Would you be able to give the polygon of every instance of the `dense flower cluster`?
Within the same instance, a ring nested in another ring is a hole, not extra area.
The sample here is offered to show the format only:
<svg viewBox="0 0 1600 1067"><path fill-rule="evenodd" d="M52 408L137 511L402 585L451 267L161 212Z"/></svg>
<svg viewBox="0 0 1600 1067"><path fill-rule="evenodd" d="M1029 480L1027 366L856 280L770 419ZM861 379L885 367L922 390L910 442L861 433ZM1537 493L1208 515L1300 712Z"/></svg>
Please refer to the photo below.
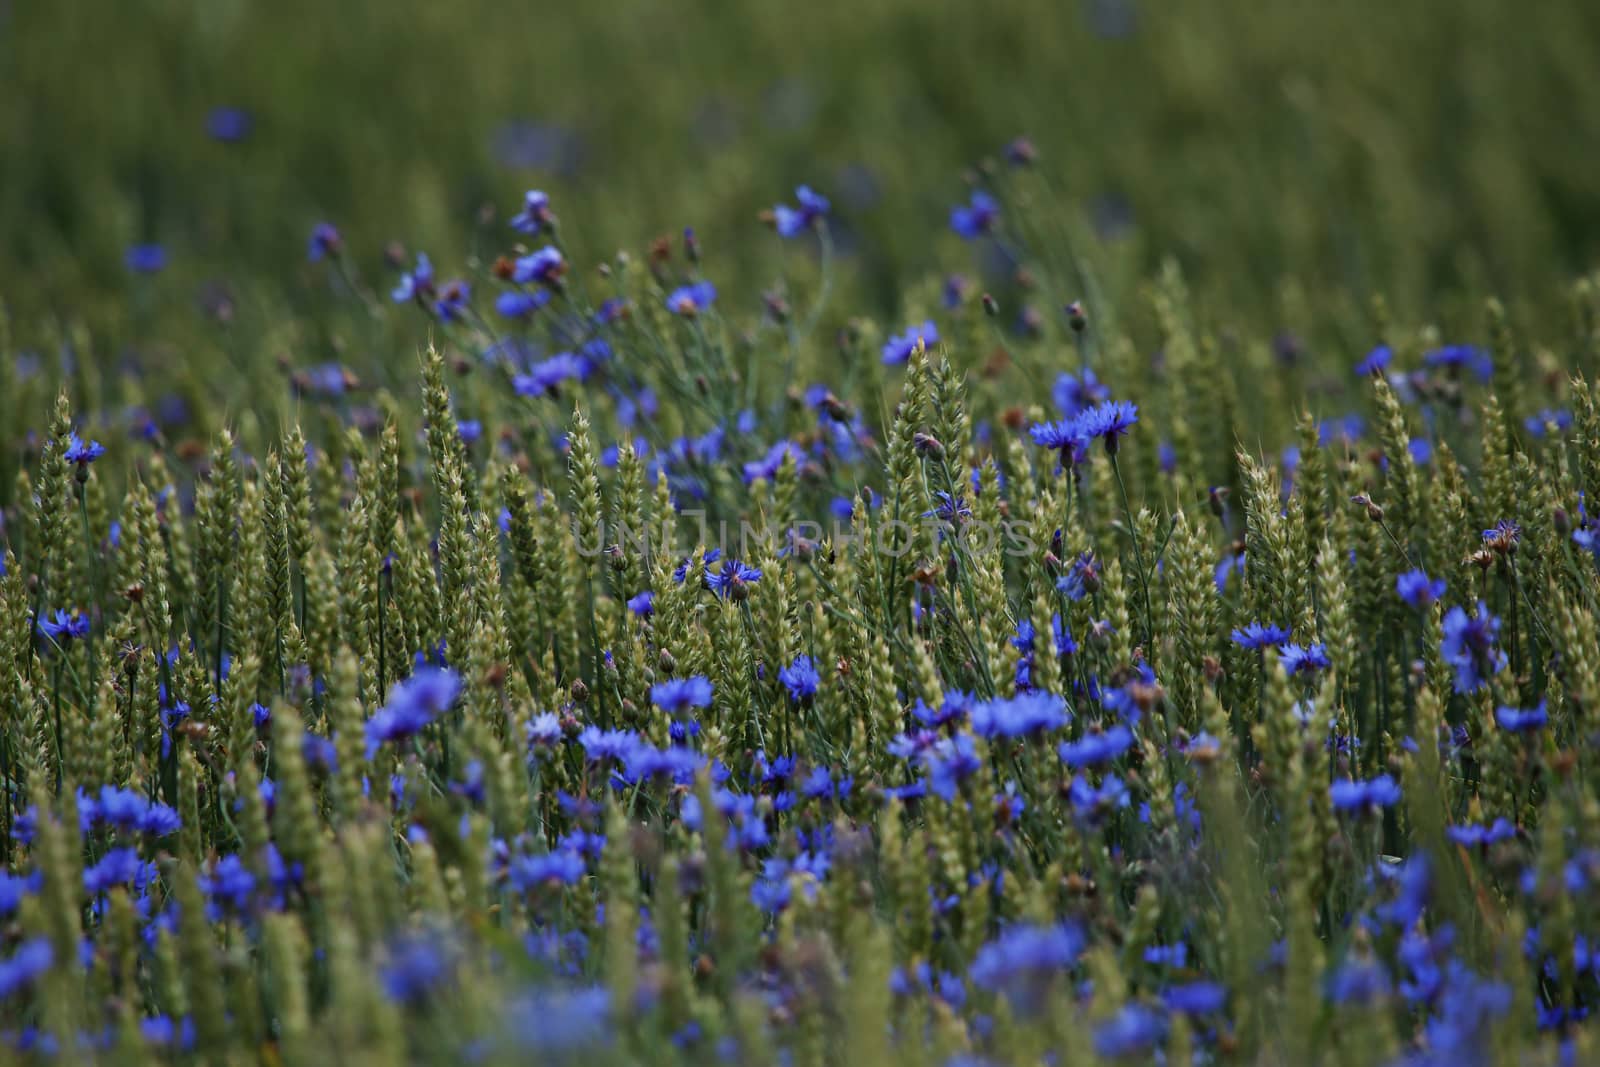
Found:
<svg viewBox="0 0 1600 1067"><path fill-rule="evenodd" d="M14 1057L320 1061L866 1063L1313 1063L1482 1063L1488 1049L1580 1058L1593 1044L1584 1019L1600 1000L1600 844L1587 710L1600 705L1600 538L1586 508L1600 476L1600 402L1584 377L1528 376L1496 310L1482 346L1395 326L1318 365L1332 382L1302 397L1262 365L1312 359L1293 336L1248 343L1209 330L1174 267L1150 288L1155 317L1117 326L1103 295L1003 325L998 299L937 277L886 326L829 306L835 239L855 198L802 187L766 216L804 270L753 306L688 232L589 271L541 189L483 222L498 243L489 263L390 249L390 301L365 290L356 269L370 252L319 222L306 251L376 344L417 331L420 383L387 357L347 368L325 352L288 369L293 419L240 421L238 435L128 386L64 378L57 406L0 454L19 472L0 533L0 1044ZM1066 285L1030 245L1029 202L993 169L947 219L975 271L1023 295ZM213 114L208 131L227 145L251 136L249 115ZM1021 140L1004 154L1013 177L1042 165ZM166 261L146 248L127 265L151 275ZM1313 416L1331 395L1360 409Z"/></svg>

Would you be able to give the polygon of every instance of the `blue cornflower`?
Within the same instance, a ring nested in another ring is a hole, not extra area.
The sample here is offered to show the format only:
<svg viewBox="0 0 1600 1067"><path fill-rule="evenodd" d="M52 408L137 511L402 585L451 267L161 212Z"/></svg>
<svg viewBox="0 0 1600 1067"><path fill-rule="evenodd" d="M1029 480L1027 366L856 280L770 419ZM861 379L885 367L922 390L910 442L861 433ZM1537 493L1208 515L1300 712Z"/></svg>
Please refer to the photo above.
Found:
<svg viewBox="0 0 1600 1067"><path fill-rule="evenodd" d="M166 266L167 255L163 246L152 243L133 245L125 251L125 264L130 271L147 274L159 272Z"/></svg>
<svg viewBox="0 0 1600 1067"><path fill-rule="evenodd" d="M1060 465L1065 468L1082 461L1087 456L1087 440L1081 432L1077 420L1068 419L1035 424L1029 428L1030 437L1036 445L1057 451L1060 455Z"/></svg>
<svg viewBox="0 0 1600 1067"><path fill-rule="evenodd" d="M1109 388L1099 381L1092 369L1085 368L1080 377L1066 372L1059 374L1052 391L1052 399L1056 407L1068 418L1074 418L1084 410L1109 399L1110 395Z"/></svg>
<svg viewBox="0 0 1600 1067"><path fill-rule="evenodd" d="M811 657L802 654L798 656L792 664L779 671L779 680L789 692L790 698L800 703L814 697L820 684L820 676L813 664Z"/></svg>
<svg viewBox="0 0 1600 1067"><path fill-rule="evenodd" d="M966 240L972 240L989 231L999 218L999 205L997 200L989 194L980 190L972 192L967 205L959 205L951 210L949 221L952 230Z"/></svg>
<svg viewBox="0 0 1600 1067"><path fill-rule="evenodd" d="M568 380L581 379L584 369L582 362L572 353L563 351L531 366L528 373L515 375L512 381L514 391L520 396L554 395L560 384Z"/></svg>
<svg viewBox="0 0 1600 1067"><path fill-rule="evenodd" d="M1258 622L1252 622L1241 628L1237 628L1232 631L1231 637L1234 643L1246 649L1258 649L1281 646L1289 640L1290 634L1288 630L1274 624L1265 624Z"/></svg>
<svg viewBox="0 0 1600 1067"><path fill-rule="evenodd" d="M998 698L983 702L971 710L972 729L987 740L997 737L1014 738L1037 734L1060 728L1068 722L1069 718L1063 698L1055 694L1035 690L1009 698Z"/></svg>
<svg viewBox="0 0 1600 1067"><path fill-rule="evenodd" d="M655 684L651 689L651 700L657 706L670 713L680 712L692 707L706 707L711 703L713 696L713 685L704 675L696 675L685 679L674 679Z"/></svg>
<svg viewBox="0 0 1600 1067"><path fill-rule="evenodd" d="M439 297L434 306L434 311L442 322L451 322L459 320L470 299L470 286L465 280L452 280L440 290Z"/></svg>
<svg viewBox="0 0 1600 1067"><path fill-rule="evenodd" d="M1390 807L1399 802L1401 795L1400 787L1389 774L1382 774L1368 781L1346 779L1335 782L1329 788L1330 799L1334 810L1359 813Z"/></svg>
<svg viewBox="0 0 1600 1067"><path fill-rule="evenodd" d="M511 280L518 285L537 283L548 286L554 286L566 272L567 264L560 250L552 246L546 246L530 254L516 259L512 266Z"/></svg>
<svg viewBox="0 0 1600 1067"><path fill-rule="evenodd" d="M110 850L98 862L84 870L82 875L85 892L92 896L96 896L114 887L130 885L143 886L154 877L154 865L145 863L134 848L123 847Z"/></svg>
<svg viewBox="0 0 1600 1067"><path fill-rule="evenodd" d="M716 287L707 280L680 287L668 295L665 302L668 310L680 316L691 317L707 309L715 302L717 295Z"/></svg>
<svg viewBox="0 0 1600 1067"><path fill-rule="evenodd" d="M801 185L794 190L798 207L779 204L773 210L773 219L776 230L780 236L787 239L797 236L814 225L816 221L827 215L831 206L828 199L814 192L809 186Z"/></svg>
<svg viewBox="0 0 1600 1067"><path fill-rule="evenodd" d="M691 784L695 775L705 763L705 758L692 749L675 746L660 748L638 739L624 757L623 779L629 783L643 782L657 778L668 779L678 784Z"/></svg>
<svg viewBox="0 0 1600 1067"><path fill-rule="evenodd" d="M1480 601L1475 615L1470 616L1459 606L1452 608L1443 618L1442 656L1455 668L1455 692L1463 694L1474 693L1492 676L1505 667L1508 658L1496 646L1501 623L1499 618L1490 615L1486 604Z"/></svg>
<svg viewBox="0 0 1600 1067"><path fill-rule="evenodd" d="M512 860L507 869L508 882L519 892L526 894L542 888L559 885L575 885L584 878L586 872L583 856L576 850L563 848L552 852L539 855L522 856Z"/></svg>
<svg viewBox="0 0 1600 1067"><path fill-rule="evenodd" d="M978 951L968 972L968 977L979 989L1007 995L1017 1007L1025 1011L1037 1009L1054 978L1075 966L1087 942L1082 929L1070 921L1048 926L1015 923Z"/></svg>
<svg viewBox="0 0 1600 1067"><path fill-rule="evenodd" d="M1379 919L1402 930L1409 930L1414 927L1426 908L1432 886L1431 871L1426 853L1418 852L1402 864L1395 866L1381 866L1377 869L1381 875L1393 881L1397 887L1395 898L1375 909Z"/></svg>
<svg viewBox="0 0 1600 1067"><path fill-rule="evenodd" d="M920 342L926 348L938 344L940 339L936 324L931 320L926 320L919 326L911 326L902 334L890 336L881 349L882 361L885 365L900 365L906 363Z"/></svg>
<svg viewBox="0 0 1600 1067"><path fill-rule="evenodd" d="M54 960L54 954L49 940L43 936L23 942L10 958L0 963L0 1000L7 999L30 984L49 970Z"/></svg>
<svg viewBox="0 0 1600 1067"><path fill-rule="evenodd" d="M208 913L218 919L226 912L241 915L248 911L256 884L255 877L235 853L216 860L211 866L210 873L202 873L198 879L200 889L208 901Z"/></svg>
<svg viewBox="0 0 1600 1067"><path fill-rule="evenodd" d="M1570 411L1546 408L1524 420L1524 427L1531 436L1539 440L1545 437L1549 428L1553 426L1559 432L1564 432L1572 427L1573 417Z"/></svg>
<svg viewBox="0 0 1600 1067"><path fill-rule="evenodd" d="M533 718L526 727L526 739L530 747L553 747L561 741L563 732L559 717L554 712L543 712Z"/></svg>
<svg viewBox="0 0 1600 1067"><path fill-rule="evenodd" d="M1389 996L1392 987L1390 978L1382 964L1375 960L1349 960L1340 966L1330 977L1327 988L1328 999L1337 1004L1366 1004Z"/></svg>
<svg viewBox="0 0 1600 1067"><path fill-rule="evenodd" d="M510 291L502 293L496 298L495 308L498 314L508 319L525 319L550 302L552 295L550 290L541 288L533 291Z"/></svg>
<svg viewBox="0 0 1600 1067"><path fill-rule="evenodd" d="M1493 365L1490 354L1485 350L1473 345L1447 345L1424 354L1424 364L1431 368L1447 368L1453 371L1464 369L1470 370L1480 381L1486 382L1492 377Z"/></svg>
<svg viewBox="0 0 1600 1067"><path fill-rule="evenodd" d="M1293 675L1327 669L1331 664L1324 643L1315 643L1306 648L1296 644L1284 644L1279 651L1279 662L1287 673Z"/></svg>
<svg viewBox="0 0 1600 1067"><path fill-rule="evenodd" d="M1471 824L1447 827L1446 835L1452 842L1469 847L1482 847L1515 838L1517 834L1517 827L1502 816L1489 825Z"/></svg>
<svg viewBox="0 0 1600 1067"><path fill-rule="evenodd" d="M313 228L308 241L308 259L312 262L317 262L329 256L337 256L342 248L342 238L339 232L331 223L319 222Z"/></svg>
<svg viewBox="0 0 1600 1067"><path fill-rule="evenodd" d="M1227 998L1227 988L1216 982L1201 980L1167 988L1162 994L1163 1000L1170 1010L1192 1015L1202 1015L1218 1013L1225 1009Z"/></svg>
<svg viewBox="0 0 1600 1067"><path fill-rule="evenodd" d="M512 217L509 224L513 229L526 234L535 235L550 227L554 220L548 195L538 190L530 190L525 193L522 210Z"/></svg>
<svg viewBox="0 0 1600 1067"><path fill-rule="evenodd" d="M1165 1040L1168 1024L1165 1015L1149 1007L1134 1002L1124 1006L1116 1015L1097 1026L1092 1037L1095 1053L1101 1057L1117 1058L1148 1054Z"/></svg>
<svg viewBox="0 0 1600 1067"><path fill-rule="evenodd" d="M929 786L935 794L947 801L953 800L961 782L981 769L983 765L976 752L971 736L964 732L941 740L923 752L921 759L928 772Z"/></svg>
<svg viewBox="0 0 1600 1067"><path fill-rule="evenodd" d="M35 895L39 892L43 884L43 872L36 871L26 876L10 874L0 870L0 918L9 918L17 913L25 897Z"/></svg>
<svg viewBox="0 0 1600 1067"><path fill-rule="evenodd" d="M387 962L380 970L380 980L384 993L391 1001L408 1006L416 1006L424 1003L432 992L449 981L454 969L454 957L437 938L413 934L402 939L391 949Z"/></svg>
<svg viewBox="0 0 1600 1067"><path fill-rule="evenodd" d="M1079 554L1061 577L1056 581L1056 589L1071 601L1077 602L1098 591L1101 584L1100 569L1091 549Z"/></svg>
<svg viewBox="0 0 1600 1067"><path fill-rule="evenodd" d="M85 467L104 455L106 450L98 441L90 441L86 443L76 432L69 434L68 445L63 454L63 458L66 462L76 464L81 468Z"/></svg>
<svg viewBox="0 0 1600 1067"><path fill-rule="evenodd" d="M1126 435L1138 420L1137 406L1127 401L1105 401L1081 413L1076 420L1079 434L1087 441L1096 438L1101 438L1108 454L1116 454L1118 438Z"/></svg>
<svg viewBox="0 0 1600 1067"><path fill-rule="evenodd" d="M1355 373L1363 377L1381 373L1390 365L1393 359L1393 350L1386 344L1380 344L1371 350L1361 361L1356 364Z"/></svg>
<svg viewBox="0 0 1600 1067"><path fill-rule="evenodd" d="M1536 707L1524 709L1507 706L1498 707L1495 713L1496 721L1501 728L1513 733L1530 733L1545 727L1549 721L1546 701L1542 700Z"/></svg>
<svg viewBox="0 0 1600 1067"><path fill-rule="evenodd" d="M1116 724L1105 731L1087 734L1078 741L1064 742L1058 748L1059 759L1070 768L1078 769L1110 762L1128 751L1133 745L1135 740L1131 730L1126 725Z"/></svg>
<svg viewBox="0 0 1600 1067"><path fill-rule="evenodd" d="M426 253L418 252L416 259L416 263L411 271L403 273L400 281L391 294L392 300L397 303L403 303L422 298L432 294L434 290L434 274L431 262Z"/></svg>
<svg viewBox="0 0 1600 1067"><path fill-rule="evenodd" d="M786 458L791 458L797 468L805 460L804 453L788 439L775 442L766 452L761 459L745 463L742 469L743 481L748 486L758 479L770 481L775 479Z"/></svg>
<svg viewBox="0 0 1600 1067"><path fill-rule="evenodd" d="M390 693L388 703L371 717L366 724L366 734L368 758L373 758L382 744L414 736L455 703L461 691L461 678L456 672L447 668L423 668L394 687Z"/></svg>
<svg viewBox="0 0 1600 1067"><path fill-rule="evenodd" d="M724 561L721 567L714 571L708 568L705 578L706 587L721 597L739 600L746 595L746 586L761 579L764 574L761 570L731 558Z"/></svg>
<svg viewBox="0 0 1600 1067"><path fill-rule="evenodd" d="M602 763L607 761L622 762L632 753L639 740L635 733L625 730L603 730L591 725L584 728L578 736L578 742L584 749L587 760L592 763Z"/></svg>
<svg viewBox="0 0 1600 1067"><path fill-rule="evenodd" d="M206 127L208 135L215 140L226 143L237 143L248 137L253 127L253 117L249 111L237 107L219 106L214 108L208 113Z"/></svg>
<svg viewBox="0 0 1600 1067"><path fill-rule="evenodd" d="M1097 789L1083 775L1076 775L1068 787L1068 798L1078 816L1093 822L1106 812L1129 806L1130 797L1126 786L1118 776L1108 774Z"/></svg>
<svg viewBox="0 0 1600 1067"><path fill-rule="evenodd" d="M1398 576L1396 582L1396 590L1403 601L1416 610L1425 610L1444 596L1447 587L1445 579L1431 579L1423 570L1415 569Z"/></svg>
<svg viewBox="0 0 1600 1067"><path fill-rule="evenodd" d="M762 911L775 915L787 908L792 898L792 889L788 878L789 868L787 862L778 858L770 858L765 861L762 875L752 884L751 893L752 900Z"/></svg>
<svg viewBox="0 0 1600 1067"><path fill-rule="evenodd" d="M626 605L633 614L643 618L647 618L653 615L654 609L653 605L654 595L651 590L645 590L628 599Z"/></svg>
<svg viewBox="0 0 1600 1067"><path fill-rule="evenodd" d="M76 610L69 613L59 609L38 624L39 631L59 645L64 645L72 640L86 638L90 631L90 623L88 618Z"/></svg>
<svg viewBox="0 0 1600 1067"><path fill-rule="evenodd" d="M510 1020L517 1043L528 1052L552 1058L586 1048L610 1043L613 1037L610 1019L610 995L604 988L537 990L521 995L508 1005L504 1017Z"/></svg>

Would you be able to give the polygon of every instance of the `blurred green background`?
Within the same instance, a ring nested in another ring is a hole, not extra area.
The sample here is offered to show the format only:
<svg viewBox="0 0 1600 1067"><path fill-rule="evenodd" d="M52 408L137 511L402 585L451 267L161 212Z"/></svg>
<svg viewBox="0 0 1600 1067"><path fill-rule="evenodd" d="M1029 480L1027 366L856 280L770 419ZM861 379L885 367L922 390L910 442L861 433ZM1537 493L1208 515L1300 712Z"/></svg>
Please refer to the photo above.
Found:
<svg viewBox="0 0 1600 1067"><path fill-rule="evenodd" d="M729 306L780 276L793 254L755 220L804 181L833 197L846 313L918 314L934 275L982 267L945 224L970 172L1020 134L1036 143L1047 182L1036 215L1093 244L1086 255L1117 278L1138 279L1175 256L1202 306L1246 317L1269 331L1291 316L1283 294L1335 291L1353 307L1380 291L1402 315L1436 314L1469 287L1515 299L1549 293L1589 266L1600 234L1600 3L1485 0L1310 0L822 1L802 6L625 0L593 5L508 2L65 0L0 8L0 287L21 342L41 344L66 322L84 323L100 351L154 338L178 347L287 346L304 363L335 342L301 325L327 295L326 270L306 263L305 237L318 219L339 225L358 276L381 296L394 278L382 251L392 240L429 251L445 277L506 247L506 219L527 187L551 192L578 265L693 225ZM162 243L169 263L155 279L133 277L123 256L137 242ZM215 107L244 109L248 134L230 142L207 133ZM219 343L190 323L221 304L230 312L234 339Z"/></svg>
<svg viewBox="0 0 1600 1067"><path fill-rule="evenodd" d="M292 275L314 220L333 219L368 257L393 237L431 249L439 262L464 253L483 204L508 209L526 186L548 187L577 246L600 254L690 224L734 277L772 251L747 233L752 216L804 180L831 194L879 298L950 250L943 214L960 195L959 172L1021 133L1033 138L1073 208L1133 219L1144 247L1262 287L1290 271L1308 280L1414 296L1471 270L1518 288L1584 267L1600 226L1600 5L1584 2L1217 0L952 3L941 0L825 0L804 6L627 0L598 4L391 0L304 2L68 0L8 5L0 44L1 262L13 300L49 300L65 311L85 293L123 288L125 245L160 240L184 275ZM248 109L254 128L236 145L206 137L207 114L218 105Z"/></svg>

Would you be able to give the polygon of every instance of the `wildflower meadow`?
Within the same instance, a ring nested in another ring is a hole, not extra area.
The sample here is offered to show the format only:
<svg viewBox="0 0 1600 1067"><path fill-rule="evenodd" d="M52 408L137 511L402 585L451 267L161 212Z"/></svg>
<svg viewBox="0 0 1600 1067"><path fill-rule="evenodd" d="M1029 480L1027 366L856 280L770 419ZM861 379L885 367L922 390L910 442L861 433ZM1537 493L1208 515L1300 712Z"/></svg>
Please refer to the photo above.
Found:
<svg viewBox="0 0 1600 1067"><path fill-rule="evenodd" d="M735 1067L1214 1065L1543 1065L1600 1063L1600 763L1600 307L1600 9L1577 3L1154 4L606 5L84 4L0 6L0 372L0 1063L729 1065Z"/></svg>

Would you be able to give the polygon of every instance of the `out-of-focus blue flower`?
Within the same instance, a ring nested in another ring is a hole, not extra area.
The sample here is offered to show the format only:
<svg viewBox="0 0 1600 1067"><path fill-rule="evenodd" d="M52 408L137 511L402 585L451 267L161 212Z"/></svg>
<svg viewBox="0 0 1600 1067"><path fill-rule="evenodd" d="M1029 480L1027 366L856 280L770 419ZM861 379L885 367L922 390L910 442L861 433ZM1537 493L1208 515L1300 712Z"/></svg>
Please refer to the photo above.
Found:
<svg viewBox="0 0 1600 1067"><path fill-rule="evenodd" d="M1346 779L1334 782L1329 789L1331 804L1336 811L1359 813L1390 807L1399 802L1401 795L1400 787L1389 774L1382 774L1368 781Z"/></svg>
<svg viewBox="0 0 1600 1067"><path fill-rule="evenodd" d="M521 396L533 396L554 395L561 383L568 380L581 379L583 372L583 365L575 355L568 351L554 355L530 367L528 373L515 375L512 381L514 391Z"/></svg>
<svg viewBox="0 0 1600 1067"><path fill-rule="evenodd" d="M448 983L454 972L455 956L439 938L421 934L405 936L390 948L386 962L379 970L380 983L386 997L395 1003L415 1007L425 1002L433 992Z"/></svg>
<svg viewBox="0 0 1600 1067"><path fill-rule="evenodd" d="M24 941L9 958L0 963L0 1000L9 998L48 971L54 962L54 954L49 940L43 936Z"/></svg>
<svg viewBox="0 0 1600 1067"><path fill-rule="evenodd" d="M1488 679L1506 666L1507 660L1505 653L1496 647L1501 621L1489 613L1487 605L1480 601L1475 614L1470 616L1459 606L1452 608L1443 618L1442 656L1455 670L1455 692L1468 695L1478 690Z"/></svg>
<svg viewBox="0 0 1600 1067"><path fill-rule="evenodd" d="M1526 709L1507 706L1498 707L1495 713L1496 721L1501 728L1513 733L1530 733L1541 729L1549 723L1546 701L1542 699L1536 707Z"/></svg>
<svg viewBox="0 0 1600 1067"><path fill-rule="evenodd" d="M1165 1015L1149 1007L1135 1003L1126 1004L1116 1015L1096 1026L1093 1037L1093 1045L1097 1055L1112 1058L1121 1058L1148 1054L1165 1040L1168 1024Z"/></svg>
<svg viewBox="0 0 1600 1067"><path fill-rule="evenodd" d="M1205 1015L1219 1013L1225 1008L1227 1000L1227 988L1216 982L1201 980L1171 987L1162 992L1162 999L1170 1010L1191 1015Z"/></svg>
<svg viewBox="0 0 1600 1067"><path fill-rule="evenodd" d="M1544 438L1552 426L1560 433L1570 429L1573 423L1573 416L1569 410L1546 408L1524 420L1524 427L1531 436L1537 439Z"/></svg>
<svg viewBox="0 0 1600 1067"><path fill-rule="evenodd" d="M517 259L513 263L511 280L518 285L525 285L535 283L553 287L567 271L567 263L559 250L553 246L546 246L531 254Z"/></svg>
<svg viewBox="0 0 1600 1067"><path fill-rule="evenodd" d="M434 273L431 261L426 253L418 252L413 269L402 274L400 281L391 293L392 300L397 303L403 303L429 296L434 292Z"/></svg>
<svg viewBox="0 0 1600 1067"><path fill-rule="evenodd" d="M434 305L434 311L442 322L454 322L460 319L470 300L470 286L466 281L457 279L445 284L439 292L439 296Z"/></svg>
<svg viewBox="0 0 1600 1067"><path fill-rule="evenodd" d="M1064 372L1058 376L1052 390L1052 402L1068 419L1074 418L1085 410L1109 399L1110 395L1109 388L1100 382L1092 369L1085 368L1080 375Z"/></svg>
<svg viewBox="0 0 1600 1067"><path fill-rule="evenodd" d="M367 758L373 758L382 744L414 736L455 703L461 688L461 677L449 668L422 668L390 691L388 703L366 722Z"/></svg>
<svg viewBox="0 0 1600 1067"><path fill-rule="evenodd" d="M1505 818L1499 817L1490 825L1474 824L1451 826L1446 829L1446 836L1454 843L1469 847L1481 847L1516 838L1517 827Z"/></svg>
<svg viewBox="0 0 1600 1067"><path fill-rule="evenodd" d="M226 143L236 143L245 140L253 130L254 120L250 112L242 108L226 106L219 106L211 109L207 116L206 129L209 136L215 140Z"/></svg>
<svg viewBox="0 0 1600 1067"><path fill-rule="evenodd" d="M1132 748L1135 740L1131 729L1119 723L1104 731L1087 734L1080 740L1062 743L1058 749L1059 758L1070 768L1077 769L1103 764L1115 759Z"/></svg>
<svg viewBox="0 0 1600 1067"><path fill-rule="evenodd" d="M703 674L683 679L671 679L651 686L651 700L657 706L668 712L674 713L686 710L691 707L702 708L710 705L713 697L713 685Z"/></svg>
<svg viewBox="0 0 1600 1067"><path fill-rule="evenodd" d="M157 273L165 267L167 262L167 254L163 245L152 243L133 245L126 250L125 261L127 268L132 272L146 274Z"/></svg>
<svg viewBox="0 0 1600 1067"><path fill-rule="evenodd" d="M1423 362L1428 368L1443 368L1453 371L1467 370L1483 383L1489 381L1493 372L1493 361L1487 350L1475 346L1458 344L1445 346L1428 352L1424 355Z"/></svg>
<svg viewBox="0 0 1600 1067"><path fill-rule="evenodd" d="M665 303L668 310L680 316L691 317L706 310L715 302L717 295L716 287L707 280L680 287L668 294Z"/></svg>
<svg viewBox="0 0 1600 1067"><path fill-rule="evenodd" d="M342 251L342 238L339 232L330 222L319 222L314 226L308 239L307 256L309 261L316 262L331 256L336 256Z"/></svg>
<svg viewBox="0 0 1600 1067"><path fill-rule="evenodd" d="M952 230L964 239L973 240L992 229L999 217L999 205L997 200L988 193L978 190L972 193L967 204L957 206L951 210L949 222Z"/></svg>
<svg viewBox="0 0 1600 1067"><path fill-rule="evenodd" d="M1358 376L1369 376L1382 373L1390 364L1393 359L1393 352L1389 345L1381 344L1371 350L1361 361L1356 364L1355 371Z"/></svg>
<svg viewBox="0 0 1600 1067"><path fill-rule="evenodd" d="M1035 690L1009 698L997 698L983 702L971 710L972 730L988 740L998 737L1015 738L1043 733L1063 727L1069 720L1065 702L1059 695Z"/></svg>
<svg viewBox="0 0 1600 1067"><path fill-rule="evenodd" d="M601 988L532 991L512 999L502 1016L510 1021L513 1038L522 1050L539 1055L552 1056L609 1044L612 1039L609 993Z"/></svg>
<svg viewBox="0 0 1600 1067"><path fill-rule="evenodd" d="M632 597L626 602L627 606L632 613L642 618L647 618L654 614L654 593L649 590L645 590Z"/></svg>
<svg viewBox="0 0 1600 1067"><path fill-rule="evenodd" d="M496 298L495 307L498 314L505 318L517 320L525 319L550 302L552 295L550 289L542 288L530 291L519 290L503 292Z"/></svg>
<svg viewBox="0 0 1600 1067"><path fill-rule="evenodd" d="M1368 1004L1387 997L1392 991L1391 979L1381 963L1375 960L1348 960L1335 970L1330 977L1326 991L1328 999L1336 1004Z"/></svg>
<svg viewBox="0 0 1600 1067"><path fill-rule="evenodd" d="M795 191L797 206L791 207L785 204L779 204L773 210L773 219L777 234L786 239L798 236L828 214L831 206L827 198L815 193L809 186L801 185Z"/></svg>
<svg viewBox="0 0 1600 1067"><path fill-rule="evenodd" d="M940 337L936 324L931 320L926 320L919 326L911 326L902 334L890 336L883 346L881 354L883 364L888 365L900 365L907 362L919 343L927 348L939 343Z"/></svg>
<svg viewBox="0 0 1600 1067"><path fill-rule="evenodd" d="M1304 674L1326 669L1331 665L1324 643L1314 643L1307 647L1294 644L1284 644L1279 651L1279 662L1287 673L1291 675Z"/></svg>
<svg viewBox="0 0 1600 1067"><path fill-rule="evenodd" d="M510 221L510 226L517 231L532 235L539 234L552 225L553 216L550 210L550 201L547 194L538 190L530 190L525 193L522 208Z"/></svg>
<svg viewBox="0 0 1600 1067"><path fill-rule="evenodd" d="M1289 631L1280 626L1253 621L1242 628L1236 628L1232 631L1231 638L1234 643L1245 649L1259 649L1280 646L1287 642L1290 636Z"/></svg>
<svg viewBox="0 0 1600 1067"><path fill-rule="evenodd" d="M256 886L256 878L237 855L231 854L215 860L208 873L202 873L198 879L200 890L207 899L209 912L215 920L226 914L241 915L247 914Z"/></svg>
<svg viewBox="0 0 1600 1067"><path fill-rule="evenodd" d="M1445 579L1431 579L1423 570L1415 569L1398 576L1396 582L1396 589L1402 600L1417 611L1425 610L1440 599L1445 593L1447 587Z"/></svg>
<svg viewBox="0 0 1600 1067"><path fill-rule="evenodd" d="M549 887L575 885L585 876L586 870L582 855L574 849L559 849L552 852L540 855L522 856L511 861L506 874L510 883L518 892L525 894Z"/></svg>

